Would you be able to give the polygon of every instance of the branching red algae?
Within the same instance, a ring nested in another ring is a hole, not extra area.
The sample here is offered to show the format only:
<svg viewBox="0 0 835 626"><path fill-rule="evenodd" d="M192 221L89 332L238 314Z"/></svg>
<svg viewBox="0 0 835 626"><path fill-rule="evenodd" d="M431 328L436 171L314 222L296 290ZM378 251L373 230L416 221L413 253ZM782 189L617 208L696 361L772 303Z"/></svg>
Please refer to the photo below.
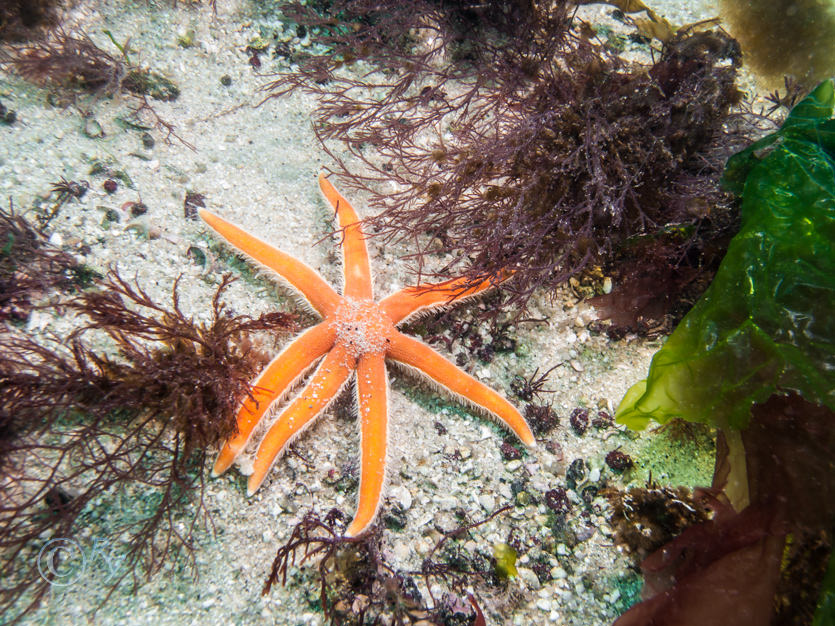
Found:
<svg viewBox="0 0 835 626"><path fill-rule="evenodd" d="M40 309L76 313L83 325L68 338L54 341L36 339L7 324L0 325L0 577L5 581L0 596L0 612L17 617L34 608L50 587L37 569L37 552L49 538L72 537L88 524L99 498L132 497L146 489L154 495L133 518L117 512L101 531L123 543L123 571L113 583L114 589L124 578L160 570L171 551L191 555L194 533L207 516L202 498L204 456L236 430L235 412L263 358L248 339L251 332L286 330L294 324L292 316L278 312L255 318L229 315L220 299L232 278L224 277L213 299L209 322L196 322L181 311L175 283L170 308L156 303L138 284L128 282L115 272L93 281L96 288L38 303ZM68 260L45 242L19 243L35 232L18 216L2 215L2 224L21 234L13 248L16 274L54 262L63 267ZM34 300L38 292L20 290L38 283L18 282L11 296ZM112 343L112 352L92 347L94 334ZM1 260L5 271L8 255Z"/></svg>
<svg viewBox="0 0 835 626"><path fill-rule="evenodd" d="M652 65L628 64L595 39L593 29L573 21L571 3L488 2L483 4L422 2L418 5L345 0L328 3L326 11L291 3L283 14L306 28L307 36L329 51L322 55L293 57L299 69L281 74L268 88L271 97L299 88L320 97L313 127L326 150L336 140L364 167L360 174L333 151L338 173L349 184L366 192L377 211L368 230L386 240L409 240L420 273L430 254L447 254L451 260L434 274L465 275L476 281L511 270L514 278L506 284L516 305L525 302L537 287L553 288L593 264L608 263L633 237L650 236L663 243L652 250L673 273L688 265L695 270L660 282L653 294L693 284L692 274L712 270L701 253L733 223L733 213L717 185L723 161L750 132L730 111L742 103L734 82L741 55L734 41L720 31L702 32L684 29L664 43ZM359 61L370 69L361 76L341 68Z"/></svg>

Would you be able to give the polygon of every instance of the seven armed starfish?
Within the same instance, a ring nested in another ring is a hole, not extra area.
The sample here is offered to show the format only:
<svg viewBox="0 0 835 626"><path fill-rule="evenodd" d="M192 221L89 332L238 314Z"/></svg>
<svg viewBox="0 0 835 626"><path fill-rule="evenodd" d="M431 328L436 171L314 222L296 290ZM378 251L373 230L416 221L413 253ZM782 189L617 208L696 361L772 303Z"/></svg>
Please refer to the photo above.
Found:
<svg viewBox="0 0 835 626"><path fill-rule="evenodd" d="M248 482L248 496L256 491L286 446L319 416L357 370L356 388L361 430L361 472L357 513L346 531L346 537L362 534L377 516L384 484L388 433L388 383L385 362L386 358L422 372L456 396L479 407L501 420L528 446L536 445L531 430L522 415L505 399L423 343L398 331L395 326L419 311L448 304L455 298L477 294L492 286L488 280L470 288L461 280L405 288L376 303L373 298L370 264L362 228L355 210L322 174L318 182L325 197L336 211L342 232L344 287L341 297L314 269L206 210L200 210L200 217L229 243L289 282L325 320L305 331L277 355L253 383L252 393L243 403L237 415L238 432L225 443L214 465L213 476L225 472L246 446L254 430L272 405L279 401L317 360L322 360L301 393L282 410L259 445Z"/></svg>

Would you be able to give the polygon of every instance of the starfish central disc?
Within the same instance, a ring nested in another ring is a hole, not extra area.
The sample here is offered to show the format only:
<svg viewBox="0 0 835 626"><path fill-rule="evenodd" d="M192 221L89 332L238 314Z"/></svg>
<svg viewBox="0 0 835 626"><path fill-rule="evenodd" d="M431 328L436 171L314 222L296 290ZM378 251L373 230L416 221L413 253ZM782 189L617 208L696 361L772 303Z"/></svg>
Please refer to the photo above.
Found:
<svg viewBox="0 0 835 626"><path fill-rule="evenodd" d="M357 299L345 297L334 314L331 324L336 333L336 342L345 347L350 355L355 358L365 354L385 353L392 337L396 330L388 318L380 309L379 304L371 300Z"/></svg>

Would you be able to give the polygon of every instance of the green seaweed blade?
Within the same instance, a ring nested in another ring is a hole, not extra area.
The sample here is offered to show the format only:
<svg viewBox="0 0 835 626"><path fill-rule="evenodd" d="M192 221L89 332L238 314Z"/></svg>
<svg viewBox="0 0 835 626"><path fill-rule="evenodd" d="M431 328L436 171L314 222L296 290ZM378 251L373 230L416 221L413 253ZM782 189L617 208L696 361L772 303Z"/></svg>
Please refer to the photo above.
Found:
<svg viewBox="0 0 835 626"><path fill-rule="evenodd" d="M832 117L835 106L835 84L828 79L792 110L781 128L730 159L722 182L742 197L740 232L734 237L712 284L652 359L647 378L629 389L616 412L618 421L638 430L645 427L651 419L661 423L677 417L722 427L745 428L749 418L751 405L779 392L793 390L811 402L835 409L835 125Z"/></svg>

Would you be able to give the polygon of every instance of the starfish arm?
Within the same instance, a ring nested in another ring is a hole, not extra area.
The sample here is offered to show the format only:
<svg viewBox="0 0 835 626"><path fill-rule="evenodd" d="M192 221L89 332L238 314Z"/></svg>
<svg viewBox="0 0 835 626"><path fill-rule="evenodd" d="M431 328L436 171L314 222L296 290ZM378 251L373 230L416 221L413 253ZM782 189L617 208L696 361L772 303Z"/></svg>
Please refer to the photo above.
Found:
<svg viewBox="0 0 835 626"><path fill-rule="evenodd" d="M420 371L453 394L482 408L498 418L519 437L522 442L528 446L535 446L535 441L531 429L522 415L503 397L462 370L430 347L417 340L398 332L393 335L387 354L392 359Z"/></svg>
<svg viewBox="0 0 835 626"><path fill-rule="evenodd" d="M345 534L349 537L357 536L366 531L376 517L380 505L385 476L387 445L388 417L388 382L384 354L366 354L360 357L357 368L357 392L361 433L361 472L357 510L354 518L348 527Z"/></svg>
<svg viewBox="0 0 835 626"><path fill-rule="evenodd" d="M303 390L284 410L269 430L260 444L253 463L253 471L248 480L248 495L252 495L262 483L272 466L288 444L296 437L322 413L348 380L354 368L356 361L343 346L337 343L324 358Z"/></svg>
<svg viewBox="0 0 835 626"><path fill-rule="evenodd" d="M366 243L359 218L354 208L336 189L324 175L320 173L319 178L320 188L324 196L337 213L340 226L343 230L343 240L344 296L356 298L369 299L373 298L370 263Z"/></svg>
<svg viewBox="0 0 835 626"><path fill-rule="evenodd" d="M328 323L322 323L310 328L284 348L270 363L253 382L251 395L246 397L237 414L237 434L228 439L219 454L213 468L212 475L218 476L227 470L247 444L255 428L274 403L279 400L300 376L332 347L335 339L335 333Z"/></svg>
<svg viewBox="0 0 835 626"><path fill-rule="evenodd" d="M236 248L275 272L301 293L307 302L323 317L335 309L339 301L339 296L321 276L309 266L229 222L201 208L199 215L209 226Z"/></svg>
<svg viewBox="0 0 835 626"><path fill-rule="evenodd" d="M398 324L419 311L434 307L457 303L464 299L474 296L494 287L497 283L486 278L472 286L467 279L459 278L435 284L429 284L407 287L392 294L380 301L380 307L386 313L393 324Z"/></svg>

